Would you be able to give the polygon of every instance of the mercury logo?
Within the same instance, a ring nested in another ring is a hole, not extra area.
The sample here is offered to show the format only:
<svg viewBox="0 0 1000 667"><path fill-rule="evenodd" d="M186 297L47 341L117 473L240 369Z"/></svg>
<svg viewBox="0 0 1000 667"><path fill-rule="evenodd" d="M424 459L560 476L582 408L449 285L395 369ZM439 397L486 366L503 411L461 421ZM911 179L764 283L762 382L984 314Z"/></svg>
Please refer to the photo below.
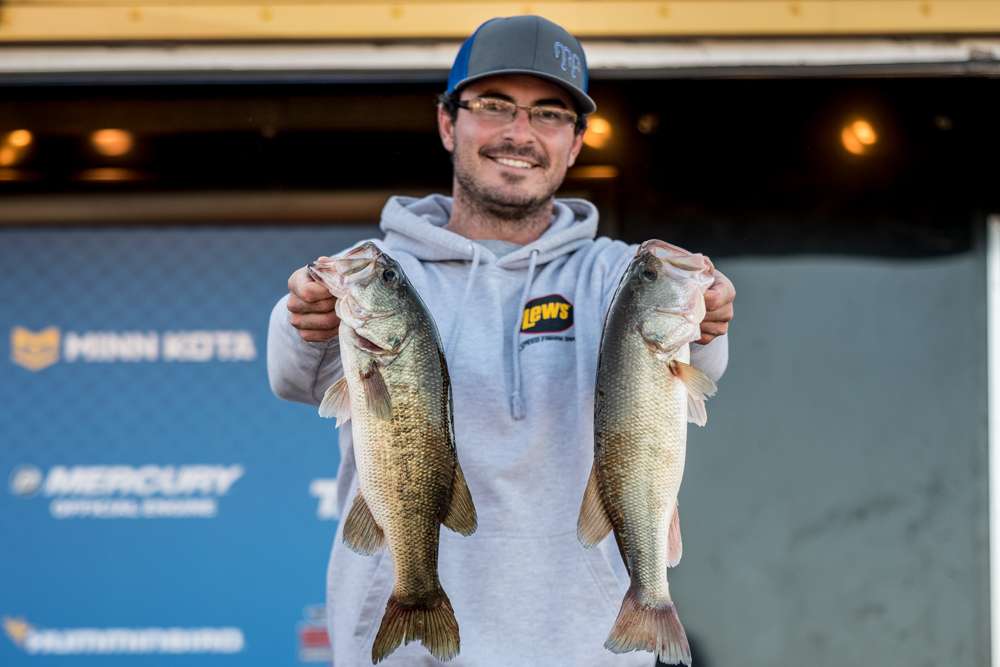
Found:
<svg viewBox="0 0 1000 667"><path fill-rule="evenodd" d="M10 490L12 494L24 497L29 497L38 492L41 487L43 479L43 472L38 468L31 465L23 465L14 469L10 476Z"/></svg>
<svg viewBox="0 0 1000 667"><path fill-rule="evenodd" d="M83 518L116 519L188 518L212 518L218 514L219 498L226 496L244 473L243 465L193 465L171 466L149 465L139 466L119 465L97 466L54 466L45 473L33 465L21 465L10 474L9 488L13 495L27 498L38 493L51 500L49 506L51 517L58 519Z"/></svg>

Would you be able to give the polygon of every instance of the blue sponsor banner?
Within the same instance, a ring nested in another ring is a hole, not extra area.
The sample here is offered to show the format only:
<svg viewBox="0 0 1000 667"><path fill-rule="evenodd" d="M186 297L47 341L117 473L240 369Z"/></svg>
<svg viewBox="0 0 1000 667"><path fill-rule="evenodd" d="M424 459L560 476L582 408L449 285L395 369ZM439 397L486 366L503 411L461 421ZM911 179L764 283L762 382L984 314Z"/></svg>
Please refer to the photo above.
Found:
<svg viewBox="0 0 1000 667"><path fill-rule="evenodd" d="M10 229L0 231L1 300L0 323L6 346L0 382L0 469L5 486L0 493L0 529L3 533L0 658L1 665L212 665L290 665L328 661L322 615L326 561L337 524L332 512L338 456L334 423L318 418L314 407L282 402L270 393L266 375L267 317L293 268L377 233L372 225L359 226L94 229Z"/></svg>

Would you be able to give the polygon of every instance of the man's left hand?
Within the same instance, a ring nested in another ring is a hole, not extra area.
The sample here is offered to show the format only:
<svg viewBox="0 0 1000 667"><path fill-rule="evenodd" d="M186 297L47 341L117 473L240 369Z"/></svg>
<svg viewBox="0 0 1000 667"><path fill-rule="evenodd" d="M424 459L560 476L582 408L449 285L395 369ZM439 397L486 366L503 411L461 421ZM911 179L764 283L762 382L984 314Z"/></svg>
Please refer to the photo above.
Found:
<svg viewBox="0 0 1000 667"><path fill-rule="evenodd" d="M701 338L696 342L705 345L717 337L727 333L730 321L734 318L734 310L735 288L733 284L721 271L714 270L714 276L715 280L705 294L706 315L701 324Z"/></svg>

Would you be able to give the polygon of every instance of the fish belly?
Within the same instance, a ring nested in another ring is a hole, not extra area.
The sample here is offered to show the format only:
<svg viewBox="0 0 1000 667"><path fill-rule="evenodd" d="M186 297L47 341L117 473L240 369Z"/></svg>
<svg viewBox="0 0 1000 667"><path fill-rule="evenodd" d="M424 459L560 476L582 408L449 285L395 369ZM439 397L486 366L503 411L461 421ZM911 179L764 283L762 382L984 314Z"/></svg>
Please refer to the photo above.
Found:
<svg viewBox="0 0 1000 667"><path fill-rule="evenodd" d="M345 366L351 393L354 443L360 489L376 522L383 530L395 564L397 593L401 600L434 593L438 590L437 559L440 526L450 494L456 459L448 425L442 418L443 382L431 374L433 369L422 368L418 358L412 359L400 355L383 373L392 403L392 418L388 420L378 418L354 399L363 395L359 369L352 371Z"/></svg>
<svg viewBox="0 0 1000 667"><path fill-rule="evenodd" d="M596 426L596 459L602 497L642 604L655 605L670 600L667 572L669 527L675 508L684 468L687 430L686 391L682 383L670 374L665 361L658 359L642 345L635 344L616 355L609 355L608 381L599 393L600 404Z"/></svg>

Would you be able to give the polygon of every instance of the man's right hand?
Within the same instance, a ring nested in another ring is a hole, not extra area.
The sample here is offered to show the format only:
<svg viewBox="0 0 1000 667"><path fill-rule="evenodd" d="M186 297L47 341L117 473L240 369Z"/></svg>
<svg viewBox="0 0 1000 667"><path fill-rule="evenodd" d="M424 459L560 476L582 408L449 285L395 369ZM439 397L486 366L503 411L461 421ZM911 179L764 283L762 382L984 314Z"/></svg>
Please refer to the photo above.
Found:
<svg viewBox="0 0 1000 667"><path fill-rule="evenodd" d="M312 279L306 267L302 267L294 272L288 279L289 298L287 302L290 323L295 327L303 340L310 342L326 342L338 334L340 321L334 311L336 300L324 285Z"/></svg>

